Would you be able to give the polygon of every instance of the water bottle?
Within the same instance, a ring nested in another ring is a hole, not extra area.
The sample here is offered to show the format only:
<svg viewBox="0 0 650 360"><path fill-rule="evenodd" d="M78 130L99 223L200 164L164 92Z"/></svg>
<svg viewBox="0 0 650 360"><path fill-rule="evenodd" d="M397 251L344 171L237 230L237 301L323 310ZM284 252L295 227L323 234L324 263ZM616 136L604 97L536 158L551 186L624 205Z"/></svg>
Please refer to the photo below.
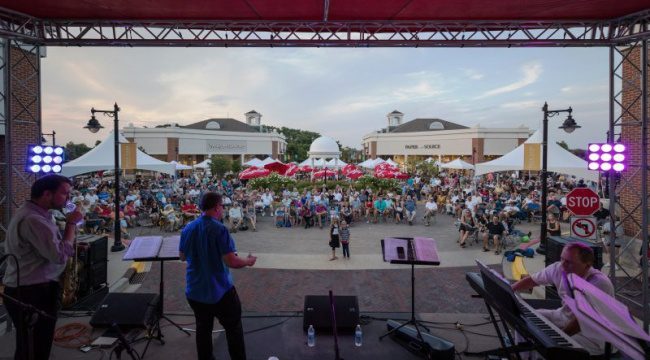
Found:
<svg viewBox="0 0 650 360"><path fill-rule="evenodd" d="M315 337L315 331L313 325L310 325L308 329L307 341L307 345L310 347L314 347L315 345L316 340Z"/></svg>
<svg viewBox="0 0 650 360"><path fill-rule="evenodd" d="M362 330L360 325L358 325L356 326L355 335L355 346L359 347L362 346L363 337Z"/></svg>
<svg viewBox="0 0 650 360"><path fill-rule="evenodd" d="M76 207L76 206L73 202L69 201L67 201L64 208L64 213L66 214L75 211ZM84 219L83 221L83 218L75 225L79 226L83 225Z"/></svg>

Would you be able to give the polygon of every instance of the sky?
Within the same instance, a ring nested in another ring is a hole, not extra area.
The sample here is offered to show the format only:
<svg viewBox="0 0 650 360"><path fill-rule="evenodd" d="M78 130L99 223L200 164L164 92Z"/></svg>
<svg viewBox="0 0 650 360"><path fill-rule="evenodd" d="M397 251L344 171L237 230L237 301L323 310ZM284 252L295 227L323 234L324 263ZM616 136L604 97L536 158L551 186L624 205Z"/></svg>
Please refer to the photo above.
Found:
<svg viewBox="0 0 650 360"><path fill-rule="evenodd" d="M90 117L90 108L111 109L116 101L120 107L120 128L132 124L138 127L174 123L185 125L211 118L231 117L245 122L244 113L254 110L262 114L262 124L314 131L340 141L343 145L361 149L362 136L387 126L386 114L394 110L404 113L404 122L417 118L438 118L467 126L497 127L517 127L523 125L535 130L541 127L543 115L541 108L546 100L550 109L573 108L573 117L582 128L569 135L558 129L566 117L564 113L550 119L551 139L565 141L573 148L585 148L587 143L605 141L608 124L608 48L449 49L445 48L354 48L133 48L51 47L42 61L42 92L43 132L57 131L57 143L82 142L91 145L107 136L107 129L93 135L83 128ZM113 126L110 118L98 116L100 123L111 130Z"/></svg>

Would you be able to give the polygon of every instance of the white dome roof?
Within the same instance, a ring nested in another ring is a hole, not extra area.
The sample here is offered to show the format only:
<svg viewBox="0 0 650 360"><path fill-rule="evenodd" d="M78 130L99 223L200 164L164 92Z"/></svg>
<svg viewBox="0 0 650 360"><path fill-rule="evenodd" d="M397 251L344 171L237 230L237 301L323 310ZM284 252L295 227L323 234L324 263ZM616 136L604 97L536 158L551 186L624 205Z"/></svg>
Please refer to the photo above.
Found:
<svg viewBox="0 0 650 360"><path fill-rule="evenodd" d="M309 149L309 153L320 154L340 154L338 145L334 139L330 137L325 136L321 136L313 141Z"/></svg>

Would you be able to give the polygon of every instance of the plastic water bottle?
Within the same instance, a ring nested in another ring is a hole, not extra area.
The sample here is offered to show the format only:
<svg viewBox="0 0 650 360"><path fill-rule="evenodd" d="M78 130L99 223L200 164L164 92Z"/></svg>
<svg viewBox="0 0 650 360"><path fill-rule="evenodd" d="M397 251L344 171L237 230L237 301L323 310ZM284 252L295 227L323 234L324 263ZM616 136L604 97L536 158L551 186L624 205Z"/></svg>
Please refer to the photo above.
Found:
<svg viewBox="0 0 650 360"><path fill-rule="evenodd" d="M359 347L362 346L363 337L362 330L360 325L358 325L356 326L355 335L355 346Z"/></svg>
<svg viewBox="0 0 650 360"><path fill-rule="evenodd" d="M308 329L307 341L307 345L310 347L314 347L316 342L315 333L315 331L313 325L310 325Z"/></svg>
<svg viewBox="0 0 650 360"><path fill-rule="evenodd" d="M67 201L65 205L64 210L65 214L72 212L76 210L76 206L73 202L69 201ZM83 225L84 219L83 221L83 218L75 225L79 226Z"/></svg>

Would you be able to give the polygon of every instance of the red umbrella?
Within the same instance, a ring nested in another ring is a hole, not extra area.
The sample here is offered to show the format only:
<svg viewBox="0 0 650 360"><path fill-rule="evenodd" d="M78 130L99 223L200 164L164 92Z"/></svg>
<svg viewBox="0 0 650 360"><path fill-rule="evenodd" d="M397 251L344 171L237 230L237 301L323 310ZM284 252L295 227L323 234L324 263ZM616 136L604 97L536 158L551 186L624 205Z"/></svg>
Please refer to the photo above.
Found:
<svg viewBox="0 0 650 360"><path fill-rule="evenodd" d="M303 166L298 168L298 171L301 172L311 172L315 169L311 168L309 165L305 165Z"/></svg>
<svg viewBox="0 0 650 360"><path fill-rule="evenodd" d="M346 164L341 170L341 172L345 175L352 171L357 170L357 167L353 164Z"/></svg>
<svg viewBox="0 0 650 360"><path fill-rule="evenodd" d="M313 173L314 178L321 178L325 176L335 176L336 174L336 172L332 170L324 169L320 170L319 170Z"/></svg>
<svg viewBox="0 0 650 360"><path fill-rule="evenodd" d="M349 178L355 180L359 178L364 175L362 171L357 169L350 171L345 175Z"/></svg>
<svg viewBox="0 0 650 360"><path fill-rule="evenodd" d="M399 172L395 174L395 178L398 179L404 180L409 178L411 176L407 173L401 172Z"/></svg>
<svg viewBox="0 0 650 360"><path fill-rule="evenodd" d="M239 178L243 180L245 180L257 178L267 176L269 175L271 171L267 169L251 168L250 168L243 171L239 174Z"/></svg>
<svg viewBox="0 0 650 360"><path fill-rule="evenodd" d="M291 176L295 175L298 171L299 169L297 165L292 163L290 165L289 163L285 173L283 174L286 176Z"/></svg>
<svg viewBox="0 0 650 360"><path fill-rule="evenodd" d="M375 172L375 177L383 179L390 178L394 178L395 176L395 172L387 170L381 170Z"/></svg>
<svg viewBox="0 0 650 360"><path fill-rule="evenodd" d="M395 172L399 171L399 169L397 167L393 166L386 162L379 164L375 167L375 171L385 170Z"/></svg>
<svg viewBox="0 0 650 360"><path fill-rule="evenodd" d="M281 175L284 175L288 167L288 165L278 161L264 165L264 168L274 172L276 172Z"/></svg>

